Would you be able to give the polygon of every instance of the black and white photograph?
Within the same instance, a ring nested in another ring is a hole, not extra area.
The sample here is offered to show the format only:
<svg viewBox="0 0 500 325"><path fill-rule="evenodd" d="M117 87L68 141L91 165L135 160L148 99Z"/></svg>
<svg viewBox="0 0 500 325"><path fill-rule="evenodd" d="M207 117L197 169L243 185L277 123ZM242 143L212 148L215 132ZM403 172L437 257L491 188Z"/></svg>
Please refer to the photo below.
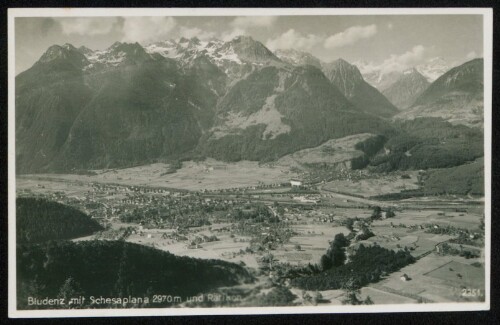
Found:
<svg viewBox="0 0 500 325"><path fill-rule="evenodd" d="M9 108L9 317L34 317L307 313L488 310L490 303L491 182L492 9L438 9L53 9L9 9Z"/></svg>

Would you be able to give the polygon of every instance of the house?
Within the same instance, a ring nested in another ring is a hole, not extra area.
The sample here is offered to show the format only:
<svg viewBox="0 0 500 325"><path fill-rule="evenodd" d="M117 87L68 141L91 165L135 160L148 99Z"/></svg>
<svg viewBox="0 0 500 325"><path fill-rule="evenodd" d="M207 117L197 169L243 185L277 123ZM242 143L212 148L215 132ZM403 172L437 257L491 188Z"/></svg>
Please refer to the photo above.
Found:
<svg viewBox="0 0 500 325"><path fill-rule="evenodd" d="M294 187L302 186L302 181L295 179L291 179L290 182L291 186Z"/></svg>

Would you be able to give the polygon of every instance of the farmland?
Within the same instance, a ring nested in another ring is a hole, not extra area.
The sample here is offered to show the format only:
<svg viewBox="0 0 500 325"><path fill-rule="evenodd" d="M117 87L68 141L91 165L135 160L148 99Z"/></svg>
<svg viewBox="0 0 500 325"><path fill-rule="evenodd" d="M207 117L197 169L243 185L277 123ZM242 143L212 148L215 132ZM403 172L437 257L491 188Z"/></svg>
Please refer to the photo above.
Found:
<svg viewBox="0 0 500 325"><path fill-rule="evenodd" d="M155 164L118 170L101 170L85 175L55 174L19 175L16 182L18 197L41 197L74 207L89 215L103 226L103 230L73 241L106 240L121 240L162 250L176 255L196 258L221 260L238 264L247 268L257 277L257 284L245 287L249 293L252 286L260 293L268 292L270 287L288 283L290 274L304 274L315 270L337 234L351 237L349 252L362 245L369 247L377 246L390 251L407 251L417 260L395 272L381 275L380 280L368 283L358 290L359 299L369 299L377 304L459 301L478 301L482 296L465 296L462 291L469 289L484 290L484 232L481 228L483 217L483 201L464 197L423 197L404 200L376 200L374 195L418 188L418 172L397 172L377 176L364 172L339 170L328 174L335 180L291 188L288 180L305 174L293 172L285 166L259 165L253 162L223 163L213 160L201 162L186 161L173 172L168 164ZM341 304L345 297L344 289L318 291L323 298L317 304ZM316 295L315 291L302 290L288 284L289 289L297 296L295 303L310 305L309 296ZM380 206L382 211L381 218L372 219L374 208ZM357 238L360 232L359 227L368 229L370 236ZM443 243L451 245L446 251L441 247ZM354 220L354 230L346 225ZM386 217L389 210L395 211L393 216ZM408 281L400 279L403 274L408 275Z"/></svg>
<svg viewBox="0 0 500 325"><path fill-rule="evenodd" d="M286 182L296 174L282 168L266 166L259 166L258 162L242 161L235 163L223 163L210 158L202 162L189 161L182 163L182 167L175 171L171 169L168 163L159 163L123 169L96 170L88 175L60 174L40 174L36 177L74 181L80 181L127 185L172 188L190 190L214 190L223 189L229 186L235 188L256 186L260 184L272 184Z"/></svg>

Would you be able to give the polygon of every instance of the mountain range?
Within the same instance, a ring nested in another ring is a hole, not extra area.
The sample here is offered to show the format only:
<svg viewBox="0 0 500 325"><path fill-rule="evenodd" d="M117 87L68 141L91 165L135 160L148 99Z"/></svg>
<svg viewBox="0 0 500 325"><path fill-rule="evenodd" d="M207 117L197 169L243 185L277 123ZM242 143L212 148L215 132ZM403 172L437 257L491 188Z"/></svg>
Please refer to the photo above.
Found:
<svg viewBox="0 0 500 325"><path fill-rule="evenodd" d="M421 95L417 97L413 105L409 108L393 117L397 119L412 119L420 117L439 117L455 124L462 124L472 126L482 127L483 123L484 88L483 81L483 68L484 64L483 59L474 59L450 70L444 74L429 86Z"/></svg>
<svg viewBox="0 0 500 325"><path fill-rule="evenodd" d="M341 59L327 64L308 53L288 50L272 52L261 43L248 36L239 36L227 42L218 40L202 41L196 38L156 42L144 47L137 43L115 43L107 49L95 51L82 46L77 48L70 44L51 46L32 67L16 76L16 164L18 173L68 171L136 165L163 159L180 159L196 157L211 157L232 161L244 159L265 161L274 160L298 150L317 146L329 140L362 133L380 134L390 138L397 134L391 120L393 116L407 118L396 107L402 102L390 92L386 94L393 103L366 81L357 67ZM419 107L429 106L448 93L433 84L419 96L420 89L411 89L411 81L399 86L404 97L413 96ZM458 73L455 81L443 82L448 86L461 89L463 97L468 90L460 88L459 78L468 78L469 74ZM469 82L474 91L482 87L477 78Z"/></svg>
<svg viewBox="0 0 500 325"><path fill-rule="evenodd" d="M373 64L363 61L355 63L360 70L365 80L370 84L382 92L395 83L407 70L398 70L390 69L388 70L381 66L374 66ZM448 71L451 67L442 57L434 57L412 68L425 77L430 84L443 74Z"/></svg>

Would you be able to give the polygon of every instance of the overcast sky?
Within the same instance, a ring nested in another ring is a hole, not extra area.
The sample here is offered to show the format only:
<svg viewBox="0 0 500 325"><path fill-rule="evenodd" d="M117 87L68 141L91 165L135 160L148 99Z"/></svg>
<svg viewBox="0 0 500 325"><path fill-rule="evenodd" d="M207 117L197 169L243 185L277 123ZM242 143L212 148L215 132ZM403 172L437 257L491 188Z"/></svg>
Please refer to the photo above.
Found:
<svg viewBox="0 0 500 325"><path fill-rule="evenodd" d="M273 50L280 48L292 48L309 52L326 62L341 58L351 62L365 61L375 66L382 66L392 69L411 67L434 57L442 57L450 64L458 64L472 58L482 56L482 15L452 15L378 16L285 16L243 17L107 17L85 18L15 18L16 75L32 66L50 45L70 43L77 47L83 45L93 49L105 49L116 41L137 42L143 45L162 40L196 36L202 40L214 37L227 40L242 34L249 35L258 40Z"/></svg>

